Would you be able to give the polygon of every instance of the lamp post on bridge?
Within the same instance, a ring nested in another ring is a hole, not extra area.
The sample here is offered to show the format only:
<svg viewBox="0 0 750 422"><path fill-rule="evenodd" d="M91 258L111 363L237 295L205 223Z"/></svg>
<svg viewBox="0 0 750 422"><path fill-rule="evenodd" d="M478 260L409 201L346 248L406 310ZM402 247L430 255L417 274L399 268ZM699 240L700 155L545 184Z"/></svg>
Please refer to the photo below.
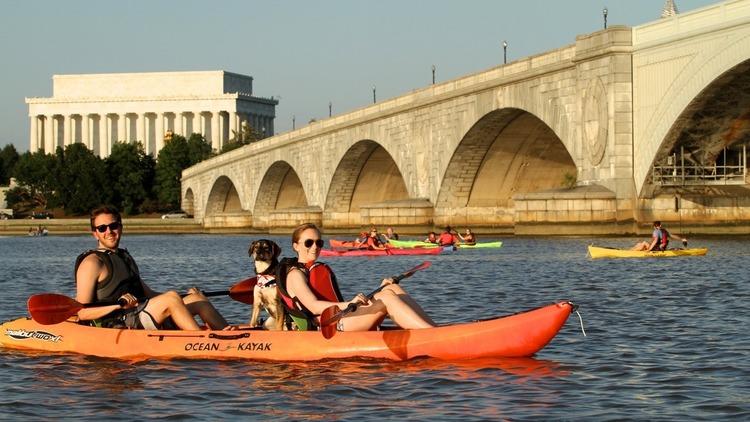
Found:
<svg viewBox="0 0 750 422"><path fill-rule="evenodd" d="M332 102L329 101L328 107L329 109L329 117L333 116L332 115Z"/></svg>
<svg viewBox="0 0 750 422"><path fill-rule="evenodd" d="M432 82L433 86L435 84L435 80L436 66L433 64L431 68L432 72Z"/></svg>
<svg viewBox="0 0 750 422"><path fill-rule="evenodd" d="M373 102L375 105L376 101L376 87L374 84L372 87L373 98Z"/></svg>
<svg viewBox="0 0 750 422"><path fill-rule="evenodd" d="M296 117L294 114L292 117L292 127L293 125L292 129L295 130L296 122Z"/></svg>
<svg viewBox="0 0 750 422"><path fill-rule="evenodd" d="M604 29L607 29L607 22L608 10L605 6L602 11L603 15Z"/></svg>
<svg viewBox="0 0 750 422"><path fill-rule="evenodd" d="M507 64L507 50L508 44L506 40L505 39L502 43L503 48L503 52L504 64Z"/></svg>

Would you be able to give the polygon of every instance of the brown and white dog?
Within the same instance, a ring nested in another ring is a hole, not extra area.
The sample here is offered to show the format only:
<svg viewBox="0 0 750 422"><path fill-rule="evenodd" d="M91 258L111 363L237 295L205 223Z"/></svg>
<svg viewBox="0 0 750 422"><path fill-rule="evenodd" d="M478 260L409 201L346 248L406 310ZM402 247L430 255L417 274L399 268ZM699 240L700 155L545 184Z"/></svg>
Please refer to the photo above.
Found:
<svg viewBox="0 0 750 422"><path fill-rule="evenodd" d="M274 242L267 239L259 239L251 243L248 252L249 256L253 259L257 278L257 283L254 288L254 293L253 308L250 320L250 327L256 327L258 323L261 307L265 308L270 317L265 325L267 329L279 330L283 329L285 316L284 309L277 287L275 277L276 270L279 263L278 258L282 249Z"/></svg>

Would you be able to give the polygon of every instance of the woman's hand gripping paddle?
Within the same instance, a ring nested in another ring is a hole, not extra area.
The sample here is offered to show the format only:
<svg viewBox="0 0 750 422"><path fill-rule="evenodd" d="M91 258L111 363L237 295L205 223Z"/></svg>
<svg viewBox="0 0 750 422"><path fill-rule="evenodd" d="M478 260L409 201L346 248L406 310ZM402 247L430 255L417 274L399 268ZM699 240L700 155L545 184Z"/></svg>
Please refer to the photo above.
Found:
<svg viewBox="0 0 750 422"><path fill-rule="evenodd" d="M340 310L338 306L333 305L325 309L321 315L321 332L326 339L330 339L337 332L336 323L343 317L355 311L360 306L356 303L350 303L344 310ZM425 261L406 272L392 277L394 284L397 284L403 279L411 276L418 271L429 268L431 265L431 261ZM372 299L374 295L381 291L386 285L382 285L367 295L368 300Z"/></svg>
<svg viewBox="0 0 750 422"><path fill-rule="evenodd" d="M75 315L83 308L104 306L118 304L123 305L117 302L109 303L82 304L67 296L59 294L49 293L33 295L29 298L27 304L28 310L33 320L43 325L50 325L60 323ZM257 279L253 277L237 283L228 290L207 292L202 292L206 297L228 295L233 299L248 304L253 304L253 290Z"/></svg>

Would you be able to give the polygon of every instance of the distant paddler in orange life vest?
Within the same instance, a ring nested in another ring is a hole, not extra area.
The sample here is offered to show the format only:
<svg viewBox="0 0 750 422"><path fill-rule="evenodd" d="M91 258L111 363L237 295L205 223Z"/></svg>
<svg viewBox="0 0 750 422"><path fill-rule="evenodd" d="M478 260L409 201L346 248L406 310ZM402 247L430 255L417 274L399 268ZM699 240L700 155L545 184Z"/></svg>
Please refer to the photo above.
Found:
<svg viewBox="0 0 750 422"><path fill-rule="evenodd" d="M446 226L444 230L441 234L438 239L438 244L441 246L455 246L456 243L458 243L458 237L454 233L451 226Z"/></svg>
<svg viewBox="0 0 750 422"><path fill-rule="evenodd" d="M369 236L367 240L367 245L369 250L385 250L386 246L375 227L372 227L369 233Z"/></svg>
<svg viewBox="0 0 750 422"><path fill-rule="evenodd" d="M287 305L293 307L300 314L308 315L310 326L306 329L313 329L320 324L320 315L329 307L336 306L343 311L351 302L359 305L356 310L342 317L336 324L337 331L365 331L374 329L388 316L401 328L409 329L434 327L435 324L416 302L405 290L390 278L382 280L383 290L375 294L371 301L361 292L348 302L342 300L333 273L327 265L316 262L324 243L319 230L314 224L306 223L296 228L292 235L292 247L296 251L298 265L290 266L282 283L282 298Z"/></svg>
<svg viewBox="0 0 750 422"><path fill-rule="evenodd" d="M664 251L668 249L669 239L671 238L682 241L683 246L687 247L687 239L672 234L666 229L662 227L661 222L657 220L653 224L652 238L650 242L645 241L637 243L631 250L640 251Z"/></svg>

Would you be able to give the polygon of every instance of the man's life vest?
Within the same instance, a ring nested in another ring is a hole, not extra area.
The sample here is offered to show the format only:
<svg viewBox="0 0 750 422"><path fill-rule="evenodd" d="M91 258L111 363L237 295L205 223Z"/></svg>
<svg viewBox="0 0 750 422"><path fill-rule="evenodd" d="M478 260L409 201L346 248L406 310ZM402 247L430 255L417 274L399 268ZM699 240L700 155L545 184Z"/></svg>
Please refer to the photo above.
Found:
<svg viewBox="0 0 750 422"><path fill-rule="evenodd" d="M296 268L303 272L307 279L309 287L318 299L333 302L343 302L343 298L340 292L335 275L332 270L327 264L320 262L305 264L299 263L296 258L285 258L280 261L277 271L276 280L280 296L284 305L288 319L286 323L288 329L307 330L316 330L318 325L316 316L300 302L298 298L291 296L287 290L287 276L290 271Z"/></svg>
<svg viewBox="0 0 750 422"><path fill-rule="evenodd" d="M82 262L88 255L95 254L100 261L106 266L109 275L105 280L96 283L93 294L93 303L115 303L122 295L129 293L140 299L146 297L139 271L135 261L126 249L118 249L114 251L99 249L86 251L78 256L75 263L74 272L74 278ZM99 326L107 326L111 322L118 319L122 314L129 312L129 310L117 310L93 322Z"/></svg>
<svg viewBox="0 0 750 422"><path fill-rule="evenodd" d="M660 238L658 242L659 249L663 251L667 249L669 241L669 234L667 230L663 228L659 229Z"/></svg>
<svg viewBox="0 0 750 422"><path fill-rule="evenodd" d="M438 240L438 243L442 246L450 246L454 244L455 242L454 236L450 233L446 232L443 232L440 236Z"/></svg>

